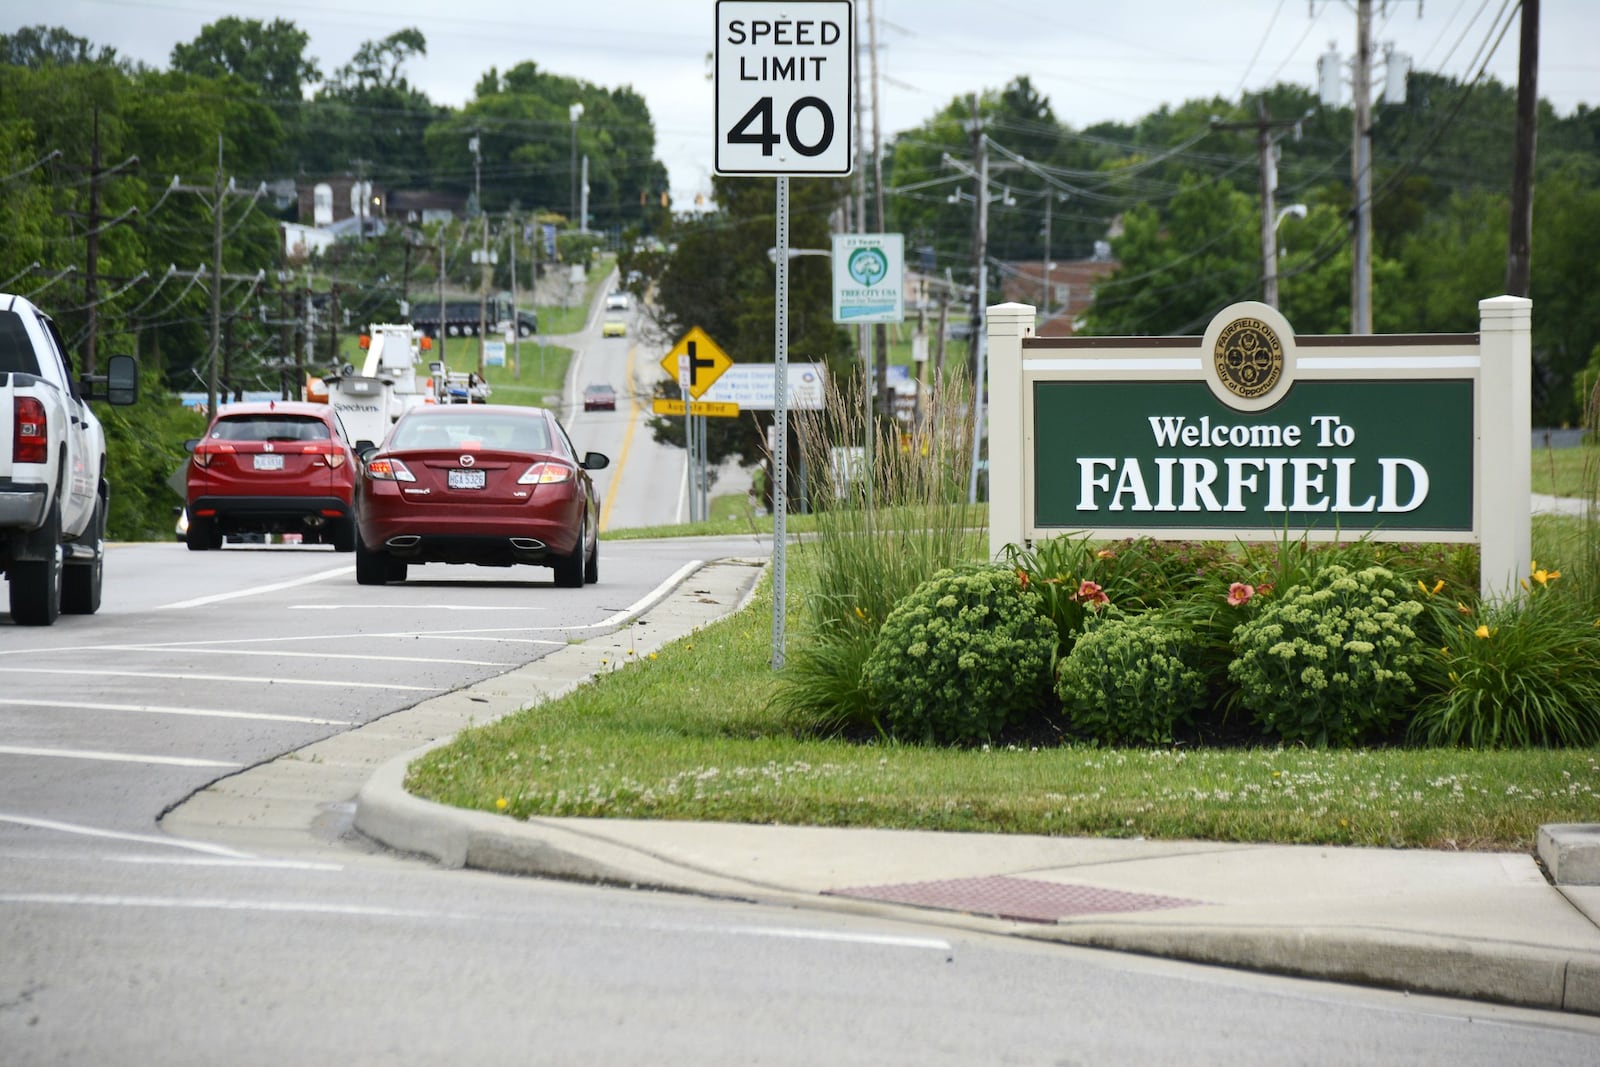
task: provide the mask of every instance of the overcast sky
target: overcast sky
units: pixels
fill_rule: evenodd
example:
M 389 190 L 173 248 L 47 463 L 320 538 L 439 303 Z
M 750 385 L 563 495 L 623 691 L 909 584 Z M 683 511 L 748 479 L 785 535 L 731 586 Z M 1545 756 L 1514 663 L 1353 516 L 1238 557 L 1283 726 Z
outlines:
M 1227 99 L 1286 80 L 1313 87 L 1317 56 L 1332 45 L 1349 61 L 1357 33 L 1353 0 L 876 0 L 883 136 L 920 124 L 958 95 L 1000 87 L 1022 73 L 1049 99 L 1058 118 L 1077 129 L 1104 120 L 1130 121 L 1163 105 L 1220 94 Z M 192 40 L 204 25 L 225 16 L 291 20 L 310 34 L 309 53 L 326 73 L 347 62 L 361 42 L 414 26 L 427 38 L 428 54 L 405 69 L 412 83 L 438 103 L 461 106 L 484 71 L 532 60 L 542 69 L 613 88 L 629 84 L 646 99 L 656 126 L 659 156 L 670 170 L 674 199 L 680 204 L 709 189 L 714 119 L 709 57 L 715 45 L 715 0 L 278 0 L 265 4 L 226 0 L 0 0 L 0 31 L 36 24 L 58 25 L 126 57 L 165 67 L 175 44 Z M 1518 30 L 1509 0 L 1374 0 L 1374 41 L 1411 55 L 1413 67 L 1467 79 L 1482 66 L 1507 85 L 1517 78 Z M 1600 1 L 1547 0 L 1542 4 L 1539 91 L 1562 114 L 1600 103 Z M 863 22 L 868 0 L 855 0 Z

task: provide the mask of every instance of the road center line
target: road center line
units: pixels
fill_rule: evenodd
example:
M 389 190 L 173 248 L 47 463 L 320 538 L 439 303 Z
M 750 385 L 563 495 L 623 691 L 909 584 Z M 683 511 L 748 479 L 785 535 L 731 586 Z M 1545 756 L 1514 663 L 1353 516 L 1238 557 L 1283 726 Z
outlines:
M 280 658 L 301 658 L 371 662 L 423 663 L 497 667 L 511 667 L 519 664 L 503 661 L 477 661 L 454 658 L 422 658 L 414 656 L 388 656 L 351 653 L 309 652 L 277 650 L 202 647 L 180 644 L 110 645 L 94 646 L 96 651 L 118 651 L 155 652 L 179 649 L 194 655 L 261 656 Z
M 28 827 L 78 835 L 190 850 L 224 858 L 243 860 L 253 858 L 249 854 L 225 847 L 161 836 L 122 832 L 28 816 L 0 813 L 0 821 Z
M 72 709 L 140 713 L 295 723 L 300 724 L 346 726 L 356 725 L 353 721 L 286 715 L 150 705 L 120 704 L 31 699 L 0 698 L 0 705 L 26 707 Z
M 422 910 L 307 902 L 259 901 L 219 898 L 194 898 L 48 893 L 0 893 L 0 904 L 37 904 L 41 905 L 243 911 L 289 914 L 307 914 L 375 918 L 426 919 L 473 919 L 470 915 Z
M 353 565 L 321 572 L 278 583 L 210 595 L 180 602 L 157 606 L 152 610 L 178 610 L 202 606 L 229 600 L 278 591 L 313 583 L 340 576 L 352 574 L 354 570 Z
M 214 675 L 172 672 L 146 672 L 125 670 L 66 668 L 36 668 L 0 667 L 0 673 L 66 675 L 81 677 L 130 677 L 187 681 L 210 681 L 234 684 L 241 683 L 271 685 L 400 690 L 423 692 L 437 692 L 437 687 L 415 686 L 391 683 L 363 682 L 299 678 Z

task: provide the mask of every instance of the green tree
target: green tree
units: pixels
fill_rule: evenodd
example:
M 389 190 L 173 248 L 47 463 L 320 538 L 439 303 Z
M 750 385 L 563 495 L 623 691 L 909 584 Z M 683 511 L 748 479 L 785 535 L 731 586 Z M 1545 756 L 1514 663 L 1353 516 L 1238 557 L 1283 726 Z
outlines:
M 274 19 L 271 23 L 229 16 L 204 26 L 194 41 L 175 45 L 170 64 L 173 71 L 216 79 L 232 75 L 258 88 L 269 101 L 299 105 L 306 88 L 321 77 L 315 61 L 304 56 L 310 36 L 288 20 Z
M 63 28 L 38 25 L 19 29 L 13 34 L 0 34 L 0 65 L 37 68 L 50 64 L 58 65 L 89 64 L 120 65 L 114 48 L 101 46 L 97 51 L 89 40 L 75 35 Z

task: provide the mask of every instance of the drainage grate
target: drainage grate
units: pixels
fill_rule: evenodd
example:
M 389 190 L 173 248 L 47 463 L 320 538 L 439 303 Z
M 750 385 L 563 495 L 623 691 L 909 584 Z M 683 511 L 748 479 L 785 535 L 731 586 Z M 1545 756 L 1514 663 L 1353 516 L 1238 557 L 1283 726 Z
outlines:
M 959 911 L 1021 921 L 1052 922 L 1070 916 L 1099 913 L 1131 912 L 1195 906 L 1206 902 L 1165 896 L 1001 876 L 984 877 L 826 890 L 824 895 L 858 898 Z

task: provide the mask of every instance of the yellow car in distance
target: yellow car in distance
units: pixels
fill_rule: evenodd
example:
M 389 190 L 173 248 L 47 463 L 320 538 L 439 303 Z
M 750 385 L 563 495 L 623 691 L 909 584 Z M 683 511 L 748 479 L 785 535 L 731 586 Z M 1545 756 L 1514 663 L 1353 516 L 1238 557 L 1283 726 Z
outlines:
M 618 318 L 609 318 L 602 324 L 602 336 L 606 338 L 615 337 L 625 337 L 627 332 L 626 322 Z

